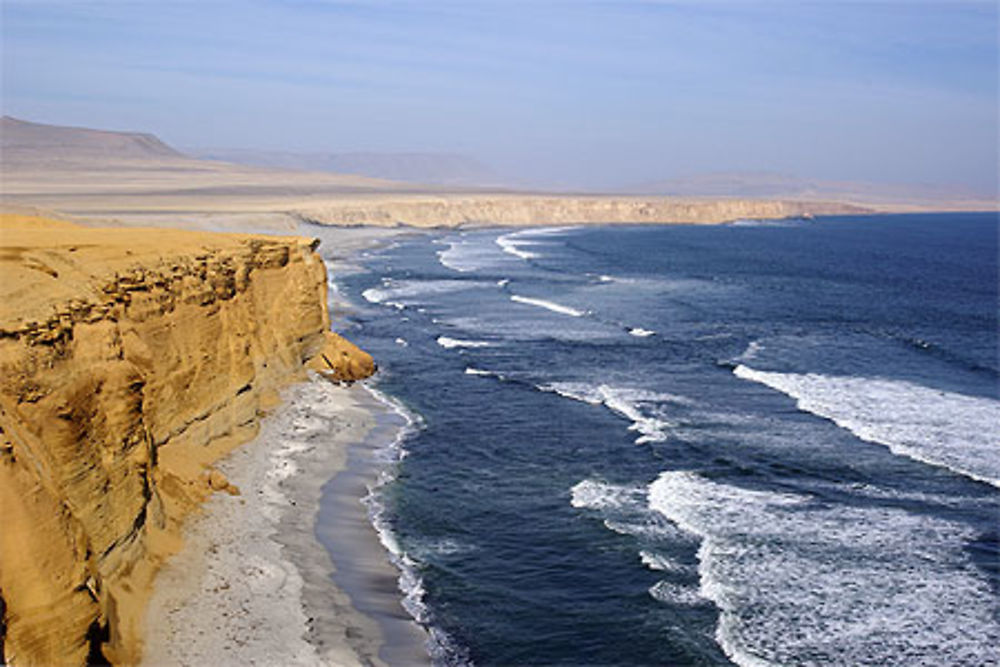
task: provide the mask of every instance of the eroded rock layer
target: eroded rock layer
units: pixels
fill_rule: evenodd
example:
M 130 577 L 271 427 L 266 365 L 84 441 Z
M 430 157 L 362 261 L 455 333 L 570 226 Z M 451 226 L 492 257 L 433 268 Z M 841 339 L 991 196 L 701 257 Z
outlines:
M 15 664 L 80 664 L 104 659 L 129 664 L 139 659 L 142 611 L 156 567 L 177 547 L 180 521 L 212 491 L 240 492 L 210 467 L 212 462 L 255 433 L 262 410 L 275 402 L 277 387 L 301 375 L 307 360 L 336 379 L 357 379 L 373 372 L 372 358 L 328 330 L 325 268 L 310 239 L 151 230 L 91 229 L 37 219 L 6 216 L 0 229 L 0 432 L 0 604 L 3 660 Z
M 648 197 L 570 195 L 530 195 L 511 194 L 483 195 L 451 195 L 443 194 L 357 198 L 343 197 L 336 201 L 299 206 L 294 209 L 302 219 L 321 224 L 344 225 L 407 225 L 423 227 L 487 224 L 494 225 L 537 225 L 599 223 L 607 224 L 674 223 L 715 224 L 743 218 L 775 219 L 792 217 L 870 213 L 872 209 L 848 203 L 757 199 Z

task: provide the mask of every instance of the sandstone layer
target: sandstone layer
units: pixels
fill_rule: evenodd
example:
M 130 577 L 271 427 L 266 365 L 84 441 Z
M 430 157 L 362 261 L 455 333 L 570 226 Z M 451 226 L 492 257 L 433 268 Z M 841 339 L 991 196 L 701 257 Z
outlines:
M 742 199 L 686 199 L 663 197 L 622 197 L 618 196 L 479 194 L 475 195 L 440 195 L 346 198 L 317 205 L 299 206 L 293 211 L 306 221 L 322 224 L 347 225 L 405 225 L 421 227 L 472 225 L 541 225 L 595 223 L 605 224 L 678 223 L 714 224 L 745 218 L 770 219 L 822 215 L 845 215 L 871 213 L 873 209 L 845 203 Z
M 135 663 L 141 654 L 142 612 L 155 570 L 178 546 L 182 518 L 214 491 L 240 493 L 211 463 L 255 434 L 261 412 L 274 403 L 278 386 L 302 377 L 307 360 L 337 379 L 359 379 L 375 370 L 370 357 L 328 330 L 325 268 L 310 239 L 153 230 L 85 228 L 22 216 L 3 216 L 0 231 L 0 451 L 0 559 L 1 663 L 32 664 Z

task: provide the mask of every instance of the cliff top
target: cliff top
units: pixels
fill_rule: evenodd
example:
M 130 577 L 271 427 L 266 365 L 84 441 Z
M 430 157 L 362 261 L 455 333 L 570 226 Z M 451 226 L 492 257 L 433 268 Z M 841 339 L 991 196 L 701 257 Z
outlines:
M 21 214 L 0 214 L 0 282 L 4 287 L 0 307 L 0 330 L 16 329 L 29 322 L 47 320 L 59 309 L 74 300 L 88 301 L 96 297 L 106 298 L 101 291 L 109 282 L 127 279 L 138 271 L 197 261 L 214 252 L 229 251 L 235 254 L 251 252 L 254 247 L 294 244 L 308 246 L 314 242 L 308 238 L 219 233 L 163 229 L 85 227 L 69 222 Z

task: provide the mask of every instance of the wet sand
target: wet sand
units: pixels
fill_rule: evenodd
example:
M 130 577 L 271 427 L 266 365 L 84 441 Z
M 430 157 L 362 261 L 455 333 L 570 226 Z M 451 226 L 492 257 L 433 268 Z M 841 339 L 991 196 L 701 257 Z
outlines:
M 334 562 L 333 580 L 336 586 L 346 593 L 357 611 L 377 622 L 383 642 L 378 657 L 388 665 L 413 665 L 430 664 L 427 648 L 428 635 L 403 608 L 399 580 L 400 571 L 393 565 L 369 518 L 368 496 L 380 475 L 395 464 L 391 447 L 408 425 L 400 416 L 366 392 L 360 402 L 375 419 L 375 424 L 365 437 L 349 445 L 346 466 L 325 484 L 316 526 L 317 536 Z

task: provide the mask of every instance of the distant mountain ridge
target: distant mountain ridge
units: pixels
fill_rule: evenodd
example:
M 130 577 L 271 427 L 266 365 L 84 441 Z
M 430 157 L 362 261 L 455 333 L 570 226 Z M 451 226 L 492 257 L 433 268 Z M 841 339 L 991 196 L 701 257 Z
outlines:
M 169 146 L 154 135 L 149 133 L 113 131 L 35 123 L 4 115 L 0 120 L 0 154 L 4 162 L 84 158 L 92 157 L 133 159 L 138 158 L 185 158 L 183 154 Z
M 224 161 L 252 166 L 352 174 L 404 182 L 464 187 L 503 187 L 506 183 L 491 168 L 474 158 L 460 154 L 420 152 L 347 152 L 343 153 L 272 151 L 246 149 L 205 148 L 189 150 L 191 154 L 200 158 Z

